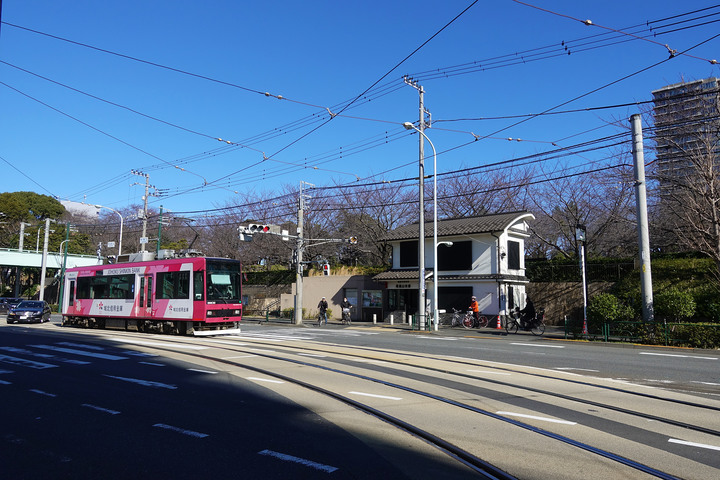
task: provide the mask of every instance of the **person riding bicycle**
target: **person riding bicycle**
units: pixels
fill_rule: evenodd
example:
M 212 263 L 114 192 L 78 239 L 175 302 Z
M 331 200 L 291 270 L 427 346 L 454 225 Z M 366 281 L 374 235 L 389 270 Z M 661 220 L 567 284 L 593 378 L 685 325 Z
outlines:
M 471 296 L 471 303 L 468 310 L 472 310 L 475 321 L 477 324 L 479 321 L 479 306 L 475 296 Z
M 322 297 L 322 298 L 318 305 L 319 313 L 319 319 L 321 322 L 324 318 L 324 323 L 327 324 L 327 316 L 328 302 L 327 302 L 325 297 Z
M 527 297 L 525 308 L 518 310 L 521 315 L 520 319 L 522 327 L 525 329 L 529 328 L 536 315 L 536 311 L 533 303 L 529 297 Z
M 348 301 L 347 297 L 344 297 L 343 300 L 340 305 L 342 310 L 343 316 L 344 318 L 345 316 L 349 322 L 350 318 L 350 309 L 354 306 Z

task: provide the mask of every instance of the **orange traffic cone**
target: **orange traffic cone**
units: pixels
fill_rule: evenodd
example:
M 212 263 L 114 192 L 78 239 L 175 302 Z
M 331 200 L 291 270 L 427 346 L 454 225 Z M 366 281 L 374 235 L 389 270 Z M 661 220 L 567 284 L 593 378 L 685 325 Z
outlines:
M 500 316 L 498 313 L 497 320 L 496 329 L 501 329 L 501 321 Z

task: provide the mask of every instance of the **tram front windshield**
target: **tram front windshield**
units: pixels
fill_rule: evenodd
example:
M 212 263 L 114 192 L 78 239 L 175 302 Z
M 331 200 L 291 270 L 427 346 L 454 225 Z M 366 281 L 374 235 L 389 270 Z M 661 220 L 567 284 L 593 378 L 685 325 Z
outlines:
M 209 302 L 226 303 L 240 303 L 241 293 L 241 283 L 240 262 L 207 261 L 207 299 Z

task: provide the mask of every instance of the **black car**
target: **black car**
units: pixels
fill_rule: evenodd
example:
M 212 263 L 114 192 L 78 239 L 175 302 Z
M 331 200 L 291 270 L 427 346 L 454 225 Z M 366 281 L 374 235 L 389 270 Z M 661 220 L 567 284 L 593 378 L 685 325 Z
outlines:
M 49 321 L 51 314 L 50 306 L 45 301 L 31 300 L 22 301 L 10 310 L 7 316 L 7 324 L 18 323 L 40 323 Z
M 15 307 L 23 300 L 22 298 L 10 297 L 0 297 L 0 308 L 4 308 L 7 312 L 8 311 Z

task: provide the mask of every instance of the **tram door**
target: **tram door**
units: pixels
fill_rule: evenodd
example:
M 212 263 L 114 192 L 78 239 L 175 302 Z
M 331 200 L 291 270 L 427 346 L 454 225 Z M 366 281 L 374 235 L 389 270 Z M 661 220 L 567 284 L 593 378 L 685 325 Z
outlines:
M 152 316 L 152 276 L 148 275 L 144 275 L 140 277 L 139 300 L 139 316 L 144 317 L 148 317 Z

